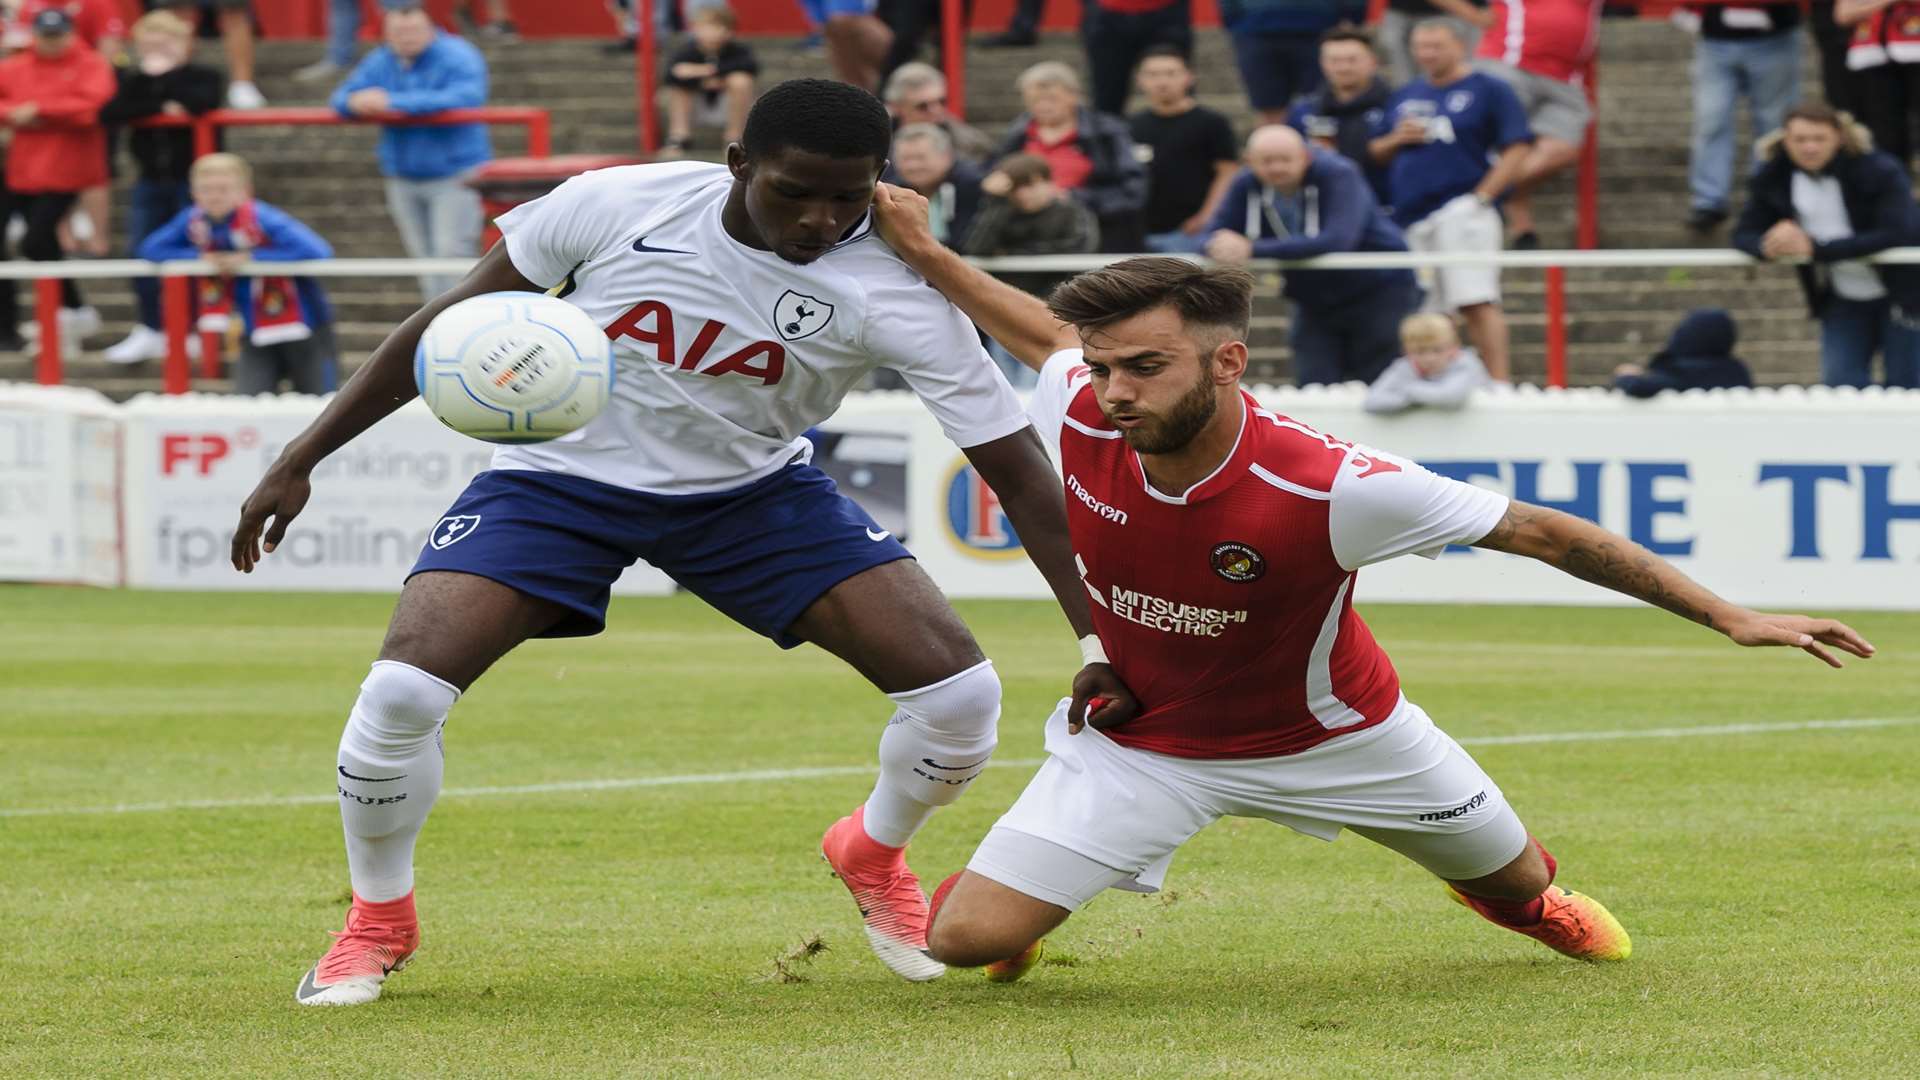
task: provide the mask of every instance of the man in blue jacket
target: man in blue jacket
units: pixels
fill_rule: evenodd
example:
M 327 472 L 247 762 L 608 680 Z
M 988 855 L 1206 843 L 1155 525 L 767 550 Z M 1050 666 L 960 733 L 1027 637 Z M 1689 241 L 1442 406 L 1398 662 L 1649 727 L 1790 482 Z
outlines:
M 484 221 L 479 195 L 465 184 L 465 175 L 492 157 L 487 126 L 477 123 L 439 126 L 388 126 L 383 130 L 378 149 L 389 209 L 409 255 L 418 258 L 476 257 Z M 440 33 L 419 3 L 388 4 L 384 17 L 384 45 L 368 54 L 334 93 L 331 107 L 349 119 L 397 112 L 411 116 L 485 105 L 489 91 L 485 60 L 475 47 L 455 35 Z M 421 275 L 419 284 L 428 300 L 453 287 L 461 275 Z
M 1251 258 L 1299 259 L 1340 252 L 1404 252 L 1408 249 L 1400 230 L 1382 213 L 1365 176 L 1356 165 L 1334 152 L 1309 148 L 1298 131 L 1279 124 L 1254 130 L 1245 148 L 1248 164 L 1222 197 L 1210 226 L 1207 254 L 1219 262 L 1242 263 Z M 1418 308 L 1422 295 L 1409 269 L 1293 270 L 1285 271 L 1283 294 L 1293 302 L 1291 341 L 1299 385 L 1359 380 L 1371 382 L 1398 355 L 1400 321 Z

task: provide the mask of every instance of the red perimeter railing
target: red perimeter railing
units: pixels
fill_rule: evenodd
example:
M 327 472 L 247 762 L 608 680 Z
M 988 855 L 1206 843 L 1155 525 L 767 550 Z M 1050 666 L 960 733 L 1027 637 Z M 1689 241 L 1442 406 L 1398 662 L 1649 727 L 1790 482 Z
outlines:
M 528 157 L 549 157 L 552 149 L 550 112 L 544 108 L 521 106 L 486 106 L 418 115 L 386 113 L 348 119 L 327 107 L 266 108 L 251 110 L 218 109 L 196 116 L 156 116 L 136 122 L 135 127 L 185 127 L 193 129 L 196 158 L 217 150 L 219 129 L 233 127 L 331 126 L 353 124 L 377 124 L 385 126 L 441 126 L 472 123 L 526 127 Z M 162 279 L 164 325 L 169 347 L 163 371 L 163 392 L 184 394 L 188 385 L 187 324 L 191 317 L 190 278 L 166 277 Z M 63 361 L 58 323 L 59 278 L 44 278 L 36 281 L 35 306 L 41 335 L 36 360 L 36 381 L 53 386 L 63 381 Z M 201 335 L 202 378 L 218 378 L 222 358 L 218 334 L 204 331 Z

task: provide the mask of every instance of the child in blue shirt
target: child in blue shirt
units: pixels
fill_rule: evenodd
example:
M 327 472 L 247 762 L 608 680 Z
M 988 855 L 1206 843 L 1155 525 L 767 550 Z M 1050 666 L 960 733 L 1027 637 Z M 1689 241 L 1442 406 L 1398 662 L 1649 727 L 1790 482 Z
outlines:
M 198 158 L 189 172 L 193 204 L 155 231 L 139 246 L 138 257 L 154 262 L 206 258 L 223 273 L 201 282 L 199 330 L 222 333 L 237 310 L 245 334 L 234 376 L 234 391 L 243 394 L 274 393 L 285 380 L 295 392 L 314 394 L 331 392 L 337 384 L 337 355 L 329 300 L 318 282 L 310 277 L 238 276 L 230 273 L 242 263 L 331 259 L 332 247 L 304 224 L 278 208 L 253 198 L 251 166 L 237 155 L 221 153 Z

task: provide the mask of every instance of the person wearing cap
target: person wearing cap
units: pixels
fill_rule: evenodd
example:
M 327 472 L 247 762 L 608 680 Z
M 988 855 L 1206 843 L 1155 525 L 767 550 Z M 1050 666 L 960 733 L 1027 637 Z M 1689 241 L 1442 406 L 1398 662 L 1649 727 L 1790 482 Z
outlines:
M 464 183 L 468 173 L 492 158 L 489 133 L 485 124 L 386 126 L 377 147 L 389 208 L 408 254 L 415 258 L 469 258 L 477 255 L 484 217 L 478 193 Z M 367 55 L 333 94 L 331 105 L 344 118 L 376 117 L 395 112 L 412 116 L 485 105 L 488 93 L 487 62 L 476 47 L 458 36 L 440 32 L 418 2 L 389 8 L 384 12 L 384 44 Z M 456 284 L 460 275 L 421 275 L 420 282 L 425 298 L 432 299 Z
M 0 7 L 11 8 L 0 47 L 8 53 L 30 47 L 33 21 L 43 10 L 59 10 L 69 15 L 77 38 L 112 62 L 120 59 L 127 34 L 127 26 L 116 0 L 15 0 L 11 3 L 0 3 Z
M 7 161 L 4 213 L 0 213 L 0 233 L 16 213 L 27 223 L 21 251 L 32 261 L 55 261 L 63 257 L 57 229 L 82 190 L 106 183 L 106 134 L 97 117 L 100 109 L 115 93 L 112 65 L 76 37 L 74 18 L 61 8 L 46 8 L 33 17 L 31 46 L 0 62 L 0 121 L 13 132 Z M 99 325 L 98 313 L 83 305 L 78 287 L 70 279 L 62 283 L 61 339 L 70 348 Z M 17 301 L 11 284 L 0 288 L 0 349 L 19 348 Z
M 0 9 L 9 9 L 4 29 L 0 31 L 0 56 L 32 47 L 32 21 L 42 10 L 62 10 L 71 18 L 77 38 L 114 64 L 121 61 L 128 29 L 116 0 L 0 0 Z M 110 250 L 108 231 L 111 218 L 111 193 L 106 182 L 83 191 L 62 227 L 62 248 L 95 256 L 106 256 Z

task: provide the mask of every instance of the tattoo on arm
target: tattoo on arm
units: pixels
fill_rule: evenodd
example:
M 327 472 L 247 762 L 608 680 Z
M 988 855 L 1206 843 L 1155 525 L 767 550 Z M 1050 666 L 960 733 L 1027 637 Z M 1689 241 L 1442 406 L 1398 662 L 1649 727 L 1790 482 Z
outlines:
M 1583 580 L 1631 596 L 1712 629 L 1719 629 L 1707 608 L 1718 599 L 1667 562 L 1633 542 L 1571 515 L 1515 501 L 1494 528 L 1474 546 L 1532 557 Z
M 1670 578 L 1678 578 L 1680 583 L 1692 585 L 1672 567 L 1633 543 L 1618 544 L 1610 540 L 1595 541 L 1576 536 L 1568 542 L 1555 564 L 1571 575 L 1637 598 L 1694 622 L 1717 629 L 1709 613 L 1702 609 L 1697 601 L 1678 594 Z M 1697 586 L 1687 591 L 1700 592 Z

